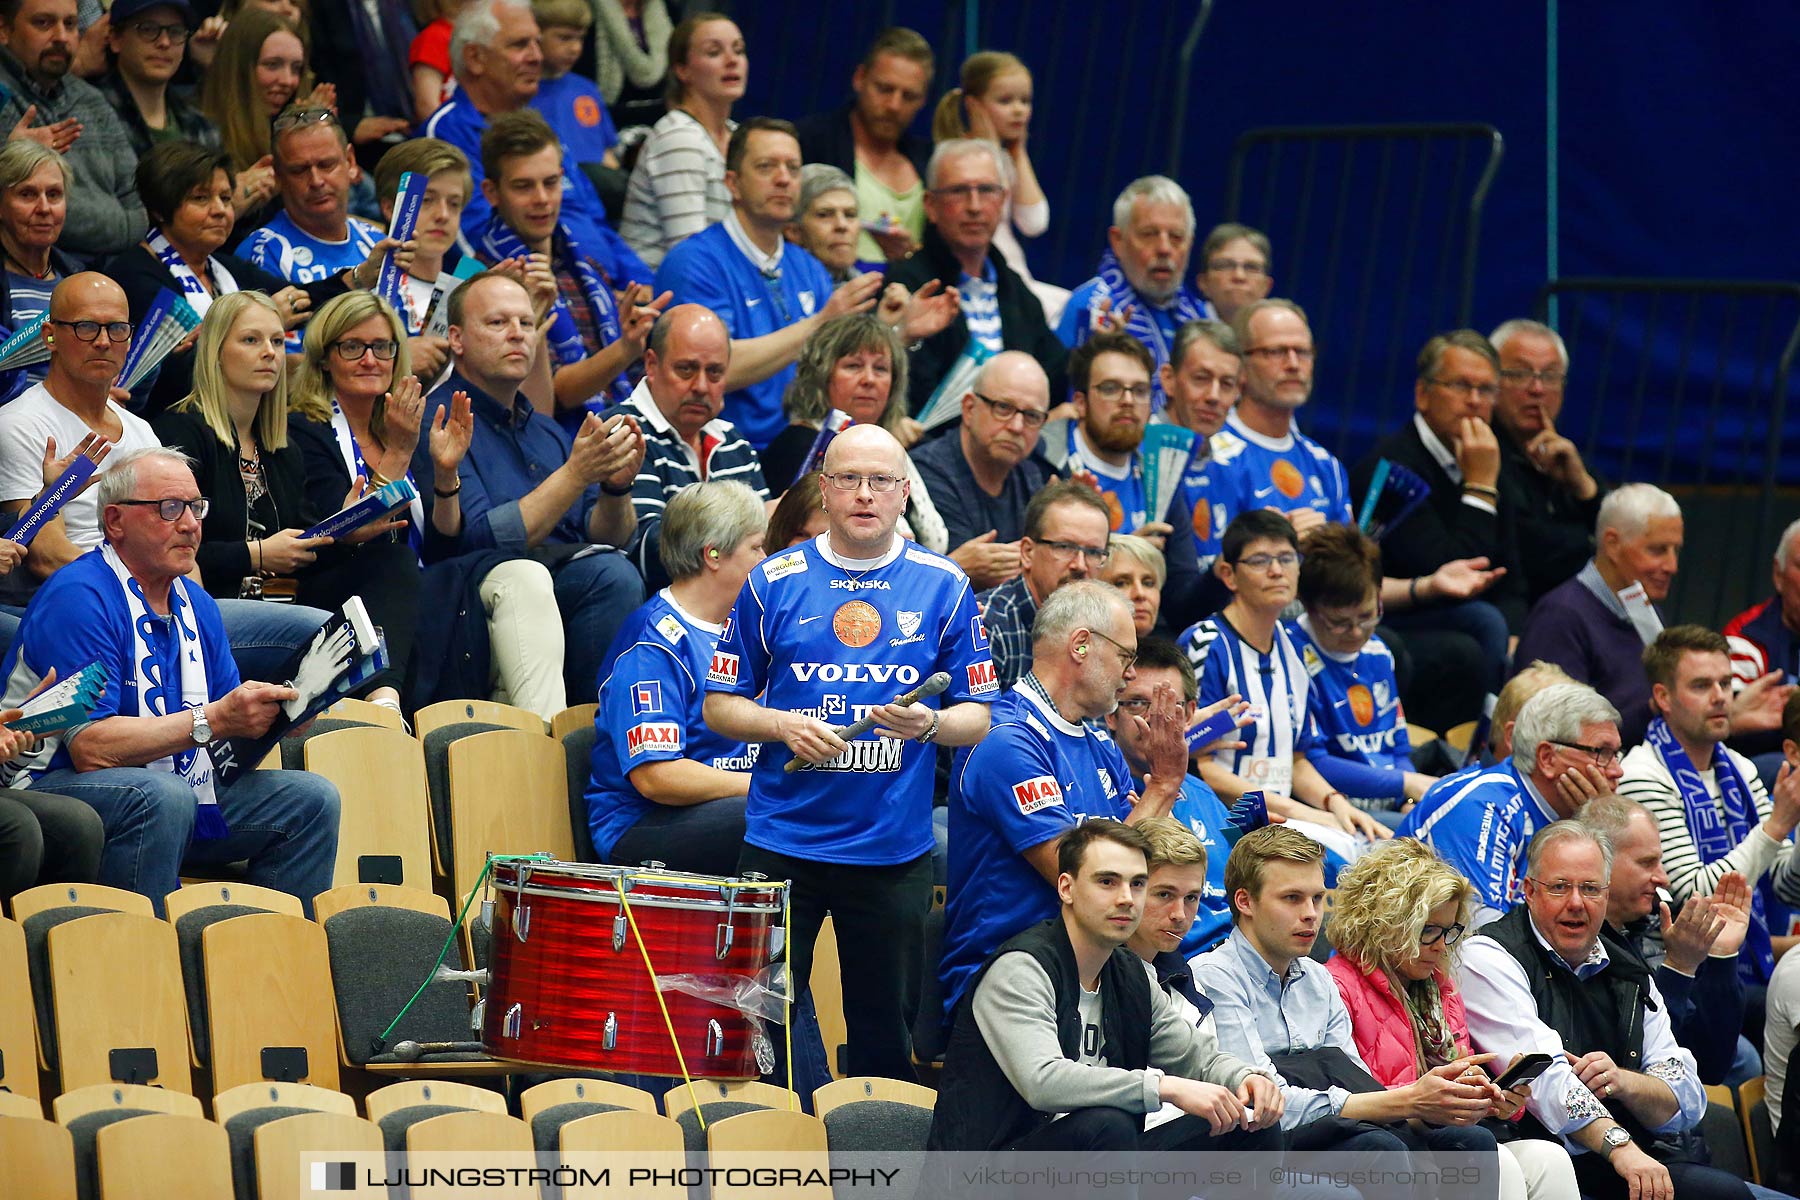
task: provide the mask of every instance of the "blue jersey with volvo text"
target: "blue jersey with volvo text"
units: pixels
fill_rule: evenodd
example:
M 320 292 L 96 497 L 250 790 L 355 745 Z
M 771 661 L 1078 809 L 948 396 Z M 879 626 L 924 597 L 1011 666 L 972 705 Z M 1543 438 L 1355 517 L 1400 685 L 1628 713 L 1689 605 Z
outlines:
M 940 974 L 944 982 L 946 1021 L 983 962 L 1007 939 L 1061 911 L 1056 891 L 1022 855 L 1024 851 L 1055 839 L 1087 817 L 1126 818 L 1131 779 L 1123 756 L 1109 734 L 1095 726 L 1070 724 L 1025 680 L 994 702 L 988 733 L 977 746 L 957 751 L 948 806 L 949 828 L 948 898 Z
M 766 559 L 752 570 L 729 618 L 707 674 L 707 690 L 758 698 L 767 708 L 805 713 L 834 726 L 850 724 L 941 670 L 950 674 L 950 686 L 941 696 L 920 702 L 935 708 L 967 701 L 989 702 L 999 693 L 986 636 L 967 578 L 953 562 L 900 539 L 878 560 L 843 560 L 828 550 L 827 534 Z M 844 754 L 817 767 L 787 775 L 782 769 L 793 755 L 783 743 L 766 744 L 754 768 L 746 807 L 747 843 L 813 862 L 876 866 L 905 863 L 932 850 L 931 805 L 936 751 L 929 745 L 883 738 L 871 731 L 852 741 Z
M 749 771 L 760 747 L 720 737 L 705 725 L 702 714 L 706 678 L 721 629 L 683 610 L 665 588 L 628 617 L 600 667 L 595 741 L 586 800 L 593 845 L 603 861 L 609 861 L 614 843 L 656 804 L 631 785 L 630 772 L 645 763 L 686 759 L 724 770 Z

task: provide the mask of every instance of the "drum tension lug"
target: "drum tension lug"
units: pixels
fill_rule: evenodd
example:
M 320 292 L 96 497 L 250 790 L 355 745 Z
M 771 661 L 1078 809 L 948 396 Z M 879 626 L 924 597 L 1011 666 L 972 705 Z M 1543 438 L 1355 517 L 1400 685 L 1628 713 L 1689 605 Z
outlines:
M 615 916 L 613 923 L 612 945 L 615 953 L 622 951 L 625 944 L 628 925 L 627 917 L 624 913 L 620 913 Z
M 734 931 L 730 923 L 718 925 L 715 939 L 716 959 L 722 960 L 726 958 L 732 949 L 734 940 Z
M 603 1035 L 602 1048 L 606 1050 L 613 1050 L 616 1045 L 618 1030 L 618 1022 L 615 1012 L 609 1012 L 603 1027 Z
M 514 908 L 512 923 L 515 936 L 520 943 L 527 941 L 530 922 L 530 908 L 527 904 Z
M 724 1036 L 722 1028 L 717 1018 L 708 1021 L 705 1045 L 705 1056 L 710 1057 L 718 1057 L 723 1051 Z
M 517 1040 L 521 1035 L 523 1015 L 522 1004 L 515 1002 L 506 1012 L 502 1021 L 502 1033 L 504 1037 Z

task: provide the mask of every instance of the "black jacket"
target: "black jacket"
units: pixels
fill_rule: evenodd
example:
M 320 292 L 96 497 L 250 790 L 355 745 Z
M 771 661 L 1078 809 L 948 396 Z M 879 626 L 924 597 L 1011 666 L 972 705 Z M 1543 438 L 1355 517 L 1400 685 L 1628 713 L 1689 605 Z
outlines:
M 197 556 L 205 589 L 216 598 L 236 598 L 243 579 L 254 573 L 250 549 L 249 512 L 238 461 L 238 446 L 222 443 L 198 412 L 166 412 L 158 416 L 151 424 L 163 445 L 179 449 L 196 461 L 196 483 L 212 503 L 202 526 L 202 541 Z M 276 527 L 265 531 L 271 534 L 285 528 L 304 528 L 303 510 L 306 469 L 300 449 L 291 441 L 280 450 L 259 452 L 268 491 L 278 518 Z
M 990 248 L 988 259 L 995 267 L 998 305 L 1005 349 L 1025 351 L 1037 360 L 1049 375 L 1051 404 L 1061 402 L 1068 394 L 1067 364 L 1068 350 L 1047 324 L 1041 304 L 1016 272 L 1007 266 L 999 250 Z M 912 414 L 919 413 L 970 340 L 966 320 L 959 314 L 949 327 L 927 339 L 909 354 L 909 407 Z M 921 249 L 909 259 L 891 265 L 886 278 L 914 291 L 933 278 L 941 281 L 945 288 L 956 286 L 963 273 L 957 259 L 933 226 L 927 226 Z
M 855 101 L 849 101 L 837 108 L 808 116 L 796 123 L 805 163 L 823 163 L 836 166 L 854 178 L 856 169 L 855 147 L 851 121 Z M 909 132 L 903 132 L 896 147 L 912 162 L 921 180 L 925 179 L 927 166 L 932 147 L 930 142 Z
M 1534 467 L 1524 451 L 1498 423 L 1494 428 L 1501 452 L 1501 472 L 1498 487 L 1515 510 L 1519 544 L 1530 549 L 1522 564 L 1530 603 L 1535 603 L 1541 596 L 1578 573 L 1594 554 L 1594 532 L 1600 504 L 1609 490 L 1605 482 L 1596 477 L 1599 487 L 1592 499 L 1578 502 L 1562 485 Z
M 927 1146 L 931 1150 L 994 1150 L 1012 1144 L 1055 1117 L 1031 1108 L 1008 1080 L 991 1052 L 973 1014 L 973 998 L 988 970 L 1000 956 L 1019 950 L 1031 955 L 1045 971 L 1054 985 L 1058 1039 L 1065 1058 L 1080 1059 L 1082 1024 L 1079 1009 L 1081 987 L 1073 950 L 1061 915 L 1032 926 L 1002 944 L 982 968 L 957 1007 Z M 1102 1053 L 1109 1066 L 1138 1071 L 1148 1066 L 1152 1004 L 1150 980 L 1139 957 L 1120 945 L 1102 969 L 1099 981 L 1102 1015 Z
M 1404 578 L 1429 575 L 1448 561 L 1485 556 L 1493 567 L 1504 567 L 1508 573 L 1479 597 L 1500 609 L 1514 635 L 1522 630 L 1528 610 L 1525 577 L 1521 569 L 1516 510 L 1512 499 L 1502 487 L 1496 515 L 1463 502 L 1460 486 L 1440 467 L 1422 441 L 1411 419 L 1383 440 L 1351 470 L 1350 481 L 1353 496 L 1365 495 L 1378 460 L 1384 458 L 1417 472 L 1430 486 L 1430 498 L 1383 538 L 1382 555 L 1385 574 Z

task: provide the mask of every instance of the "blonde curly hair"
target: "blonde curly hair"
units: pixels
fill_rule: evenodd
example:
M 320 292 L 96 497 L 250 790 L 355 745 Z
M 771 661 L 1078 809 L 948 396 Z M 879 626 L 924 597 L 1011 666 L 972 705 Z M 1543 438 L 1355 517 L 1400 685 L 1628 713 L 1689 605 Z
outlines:
M 1338 876 L 1330 917 L 1330 940 L 1337 951 L 1361 967 L 1393 974 L 1398 966 L 1412 960 L 1418 953 L 1420 936 L 1432 910 L 1453 899 L 1458 905 L 1457 923 L 1469 925 L 1474 886 L 1422 842 L 1412 838 L 1396 838 L 1369 851 Z M 1449 947 L 1453 956 L 1458 947 Z

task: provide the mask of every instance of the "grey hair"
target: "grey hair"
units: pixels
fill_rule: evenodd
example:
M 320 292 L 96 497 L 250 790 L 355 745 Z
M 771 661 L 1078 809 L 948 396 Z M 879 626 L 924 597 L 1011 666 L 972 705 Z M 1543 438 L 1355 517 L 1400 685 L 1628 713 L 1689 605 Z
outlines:
M 1191 199 L 1186 191 L 1172 179 L 1161 175 L 1149 175 L 1134 180 L 1121 191 L 1113 205 L 1113 225 L 1122 231 L 1129 227 L 1134 207 L 1141 200 L 1179 205 L 1185 212 L 1188 236 L 1192 236 L 1196 227 L 1196 219 Z
M 1198 341 L 1207 341 L 1223 352 L 1242 359 L 1243 351 L 1237 334 L 1229 324 L 1215 319 L 1203 318 L 1186 322 L 1178 328 L 1168 361 L 1175 370 L 1179 369 L 1192 345 Z
M 664 509 L 660 539 L 660 558 L 671 579 L 677 581 L 701 574 L 706 548 L 713 547 L 725 554 L 733 553 L 746 539 L 766 529 L 767 517 L 761 497 L 751 487 L 736 481 L 706 481 L 683 486 Z
M 1112 534 L 1109 540 L 1109 547 L 1112 557 L 1116 558 L 1121 554 L 1150 569 L 1154 573 L 1159 591 L 1167 582 L 1167 565 L 1165 555 L 1155 544 L 1144 538 L 1133 534 Z
M 1585 724 L 1620 723 L 1620 714 L 1613 704 L 1588 685 L 1577 683 L 1563 683 L 1549 686 L 1531 697 L 1520 710 L 1512 734 L 1512 757 L 1522 774 L 1529 775 L 1534 768 L 1538 747 L 1544 742 L 1578 740 Z
M 1619 487 L 1607 495 L 1601 504 L 1596 521 L 1596 540 L 1611 528 L 1623 537 L 1634 538 L 1643 535 L 1652 519 L 1682 517 L 1682 511 L 1677 501 L 1665 491 L 1649 483 L 1632 483 Z
M 1581 807 L 1578 819 L 1585 825 L 1605 835 L 1615 848 L 1618 841 L 1626 833 L 1632 820 L 1640 815 L 1649 821 L 1653 832 L 1657 829 L 1656 820 L 1646 807 L 1637 801 L 1620 795 L 1607 794 L 1595 797 Z
M 1040 606 L 1032 626 L 1033 645 L 1053 643 L 1066 637 L 1078 628 L 1093 630 L 1103 625 L 1113 613 L 1121 611 L 1130 616 L 1130 605 L 1123 593 L 1113 585 L 1094 580 L 1076 580 L 1063 585 L 1051 593 Z
M 137 485 L 138 464 L 149 461 L 163 461 L 179 465 L 191 471 L 195 470 L 196 462 L 182 451 L 162 446 L 149 446 L 134 449 L 118 455 L 111 456 L 96 486 L 98 507 L 102 510 L 130 498 Z
M 1518 318 L 1503 322 L 1493 330 L 1488 339 L 1496 352 L 1503 352 L 1506 344 L 1514 337 L 1523 334 L 1535 335 L 1547 338 L 1555 345 L 1565 375 L 1570 365 L 1570 357 L 1565 341 L 1557 331 L 1544 323 L 1524 318 Z
M 26 181 L 45 163 L 54 163 L 62 173 L 65 189 L 71 184 L 69 164 L 63 155 L 37 142 L 22 138 L 6 142 L 0 150 L 0 191 L 8 190 Z
M 1570 841 L 1591 843 L 1599 849 L 1602 856 L 1604 874 L 1610 879 L 1614 850 L 1611 838 L 1603 831 L 1578 819 L 1557 820 L 1539 830 L 1530 842 L 1527 854 L 1527 873 L 1536 878 L 1542 856 L 1557 844 Z
M 854 180 L 840 168 L 826 163 L 807 163 L 802 167 L 799 199 L 796 208 L 796 217 L 804 215 L 819 197 L 834 191 L 847 191 L 855 198 L 856 190 Z
M 452 73 L 459 77 L 464 64 L 464 50 L 471 45 L 478 45 L 490 49 L 499 32 L 498 9 L 503 6 L 530 11 L 529 4 L 522 0 L 475 0 L 454 20 L 450 49 Z
M 1793 546 L 1796 535 L 1800 535 L 1800 520 L 1796 520 L 1787 527 L 1782 534 L 1777 547 L 1775 558 L 1778 568 L 1785 569 L 1791 560 L 1793 552 Z
M 997 143 L 985 139 L 973 138 L 955 138 L 942 141 L 937 144 L 928 162 L 926 176 L 926 187 L 937 188 L 942 165 L 953 159 L 980 154 L 988 156 L 994 165 L 1000 181 L 1010 188 L 1012 179 L 1011 168 Z

